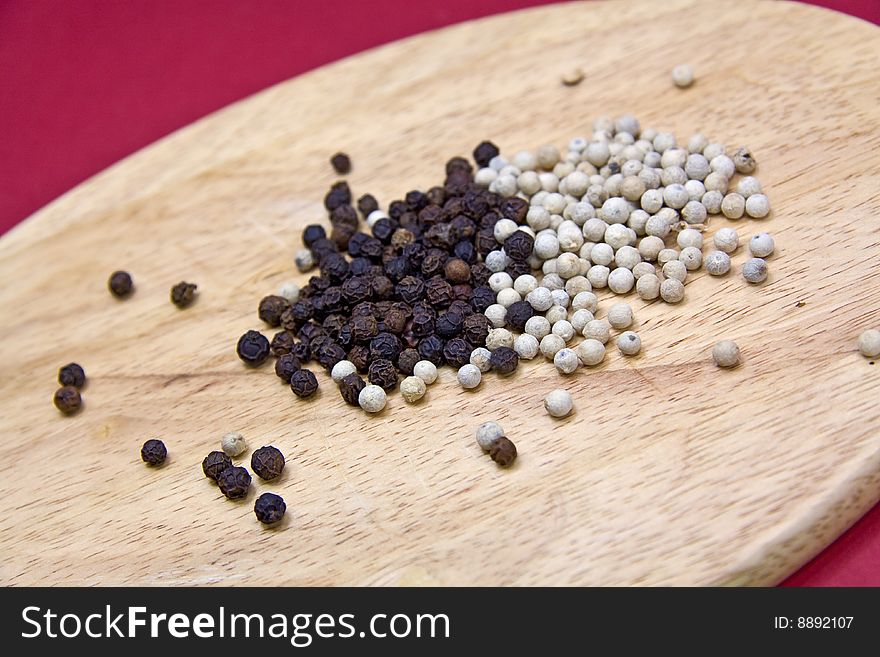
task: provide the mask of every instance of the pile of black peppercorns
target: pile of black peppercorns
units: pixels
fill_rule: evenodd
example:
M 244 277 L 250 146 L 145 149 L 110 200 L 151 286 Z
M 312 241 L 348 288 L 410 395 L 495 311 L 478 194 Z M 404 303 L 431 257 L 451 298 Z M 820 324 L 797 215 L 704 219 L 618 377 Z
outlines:
M 525 199 L 503 197 L 473 184 L 474 166 L 460 156 L 446 162 L 444 183 L 425 192 L 414 190 L 389 204 L 387 216 L 373 221 L 368 233 L 361 230 L 359 213 L 364 220 L 379 207 L 375 197 L 365 194 L 354 204 L 350 188 L 344 180 L 333 184 L 323 200 L 330 219 L 330 232 L 317 223 L 304 228 L 303 240 L 319 270 L 300 291 L 299 300 L 292 304 L 283 297 L 271 294 L 260 301 L 257 313 L 263 322 L 279 330 L 270 341 L 258 331 L 249 331 L 238 340 L 238 356 L 249 365 L 261 365 L 271 353 L 276 357 L 275 372 L 300 398 L 312 395 L 318 386 L 316 377 L 304 367 L 312 360 L 329 372 L 340 360 L 349 360 L 368 381 L 387 390 L 397 387 L 399 374 L 409 376 L 420 359 L 458 368 L 468 363 L 473 349 L 484 346 L 491 325 L 483 313 L 497 298 L 487 284 L 491 272 L 482 261 L 486 254 L 498 248 L 493 229 L 496 222 L 505 217 L 522 225 L 529 206 Z M 503 244 L 510 261 L 506 271 L 514 278 L 532 272 L 528 263 L 534 238 L 519 230 Z M 357 405 L 357 396 L 365 384 L 360 375 L 347 375 L 340 383 L 340 393 L 348 404 Z M 499 151 L 491 142 L 482 142 L 473 153 L 477 164 L 484 167 Z

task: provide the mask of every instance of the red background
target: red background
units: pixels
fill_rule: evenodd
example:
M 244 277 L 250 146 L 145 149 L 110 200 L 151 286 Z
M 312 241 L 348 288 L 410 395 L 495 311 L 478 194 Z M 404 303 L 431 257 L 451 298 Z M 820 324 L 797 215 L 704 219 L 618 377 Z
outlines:
M 0 235 L 57 196 L 121 158 L 224 105 L 307 70 L 385 42 L 468 19 L 539 4 L 542 0 L 370 0 L 278 1 L 204 0 L 100 1 L 0 0 Z M 786 583 L 794 585 L 880 585 L 880 505 Z M 880 24 L 880 0 L 812 0 L 816 3 Z

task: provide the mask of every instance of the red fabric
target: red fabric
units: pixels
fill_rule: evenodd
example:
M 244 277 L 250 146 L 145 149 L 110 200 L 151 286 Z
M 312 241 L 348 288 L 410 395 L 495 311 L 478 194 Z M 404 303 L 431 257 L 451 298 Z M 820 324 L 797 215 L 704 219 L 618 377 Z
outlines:
M 43 0 L 0 0 L 0 235 L 57 196 L 121 158 L 224 105 L 307 70 L 376 45 L 463 20 L 539 4 L 547 0 L 420 0 L 323 0 L 242 2 L 238 0 L 131 0 L 127 2 Z M 880 510 L 878 506 L 819 556 L 785 583 L 796 585 L 880 585 Z M 880 0 L 812 0 L 816 3 L 880 24 Z

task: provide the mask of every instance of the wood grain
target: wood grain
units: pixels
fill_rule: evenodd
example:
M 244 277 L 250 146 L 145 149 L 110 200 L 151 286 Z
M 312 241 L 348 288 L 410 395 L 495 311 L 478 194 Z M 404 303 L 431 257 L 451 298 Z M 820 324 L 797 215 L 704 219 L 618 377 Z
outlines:
M 773 584 L 818 552 L 880 498 L 880 368 L 855 353 L 855 339 L 863 328 L 880 325 L 878 218 L 880 214 L 880 32 L 868 24 L 820 9 L 780 2 L 565 3 L 478 21 L 394 43 L 283 83 L 193 125 L 138 153 L 65 195 L 0 240 L 0 322 L 0 432 L 5 442 L 0 579 L 4 584 L 384 584 Z M 645 351 L 631 361 L 611 352 L 602 366 L 562 378 L 547 362 L 532 362 L 504 382 L 490 375 L 476 392 L 463 392 L 447 369 L 421 405 L 407 406 L 397 394 L 376 418 L 344 405 L 326 375 L 316 399 L 297 400 L 267 368 L 247 371 L 233 354 L 236 338 L 257 327 L 256 302 L 293 275 L 292 258 L 303 225 L 323 220 L 322 195 L 334 177 L 326 159 L 339 148 L 353 155 L 352 187 L 387 202 L 409 189 L 437 183 L 445 160 L 490 137 L 509 152 L 588 133 L 594 116 L 626 112 L 683 137 L 698 129 L 729 146 L 750 145 L 775 211 L 762 222 L 712 220 L 711 230 L 734 223 L 742 236 L 770 229 L 778 242 L 767 283 L 750 288 L 734 273 L 718 281 L 701 273 L 689 280 L 685 302 L 675 307 L 632 299 Z M 246 502 L 227 502 L 201 474 L 200 461 L 227 430 L 243 430 L 252 447 L 275 443 L 290 463 L 279 482 L 257 483 Z M 84 365 L 89 376 L 83 413 L 63 419 L 51 405 L 57 368 L 72 359 Z M 521 454 L 512 471 L 499 471 L 474 443 L 473 429 L 488 418 L 502 421 Z M 290 511 L 281 528 L 264 530 L 252 516 L 254 496 L 265 489 L 283 493 Z M 573 391 L 577 414 L 556 422 L 542 412 L 542 394 L 559 385 Z M 731 372 L 710 364 L 710 347 L 720 337 L 739 341 L 745 363 Z M 117 267 L 132 271 L 138 291 L 129 301 L 117 302 L 105 291 L 106 278 Z M 139 445 L 154 435 L 165 439 L 171 459 L 157 471 L 139 462 Z M 193 308 L 180 312 L 168 302 L 168 289 L 181 278 L 199 283 L 200 296 Z M 669 70 L 681 61 L 693 65 L 699 81 L 687 91 L 673 88 Z M 574 65 L 586 70 L 583 84 L 564 88 L 559 76 Z

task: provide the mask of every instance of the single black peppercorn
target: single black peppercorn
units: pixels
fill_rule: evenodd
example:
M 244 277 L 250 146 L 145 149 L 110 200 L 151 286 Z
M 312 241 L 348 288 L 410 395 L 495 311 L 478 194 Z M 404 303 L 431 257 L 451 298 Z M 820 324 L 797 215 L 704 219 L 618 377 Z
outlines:
M 342 205 L 351 204 L 351 193 L 348 184 L 344 181 L 340 181 L 333 184 L 325 197 L 324 202 L 325 207 L 329 212 Z
M 341 151 L 332 156 L 330 161 L 336 173 L 343 175 L 348 174 L 351 169 L 351 162 L 349 156 Z
M 470 305 L 466 302 L 459 300 L 454 300 L 449 306 L 447 310 L 448 313 L 456 313 L 460 315 L 464 318 L 474 313 Z
M 385 299 L 391 296 L 394 292 L 394 283 L 386 276 L 381 275 L 372 278 L 371 283 L 372 292 L 375 299 Z
M 82 367 L 76 363 L 71 363 L 59 369 L 58 381 L 63 386 L 72 386 L 76 388 L 82 388 L 85 383 L 85 373 Z
M 504 251 L 511 260 L 518 262 L 527 262 L 532 255 L 534 243 L 534 238 L 523 230 L 515 230 L 504 242 Z
M 389 205 L 388 215 L 392 219 L 396 221 L 408 210 L 407 206 L 405 202 L 400 200 L 393 200 Z
M 446 312 L 438 316 L 435 322 L 435 331 L 441 338 L 448 339 L 455 337 L 461 332 L 463 323 L 463 318 L 461 314 L 454 312 Z
M 79 390 L 72 386 L 62 386 L 54 393 L 54 403 L 58 410 L 67 415 L 73 414 L 81 408 L 82 400 Z
M 245 468 L 233 466 L 222 470 L 218 475 L 216 481 L 222 493 L 229 499 L 240 499 L 247 495 L 251 482 L 251 476 Z
M 463 338 L 458 337 L 449 340 L 445 345 L 443 351 L 444 358 L 448 364 L 456 368 L 459 368 L 470 362 L 470 355 L 474 348 Z
M 398 383 L 398 373 L 393 363 L 389 360 L 380 358 L 375 360 L 370 364 L 368 372 L 368 379 L 372 384 L 377 385 L 387 390 L 395 388 Z
M 418 301 L 424 296 L 425 290 L 425 285 L 422 280 L 413 276 L 406 276 L 398 283 L 395 289 L 397 295 L 404 301 L 412 305 Z
M 469 282 L 471 274 L 471 269 L 469 264 L 459 258 L 452 258 L 446 262 L 444 269 L 446 279 L 452 283 L 456 284 Z
M 481 313 L 473 313 L 464 319 L 462 326 L 462 337 L 471 345 L 475 347 L 484 345 L 489 332 L 490 327 L 489 320 Z
M 276 360 L 274 368 L 276 375 L 286 383 L 290 383 L 292 375 L 301 368 L 301 364 L 298 358 L 293 353 L 287 353 L 282 355 Z
M 498 156 L 500 152 L 497 146 L 490 141 L 483 141 L 474 149 L 473 154 L 474 161 L 481 167 L 488 167 L 490 162 L 494 157 Z
M 108 286 L 111 293 L 118 298 L 123 298 L 127 296 L 132 292 L 133 286 L 132 278 L 128 272 L 122 271 L 114 271 L 111 275 L 108 281 Z
M 371 341 L 378 334 L 378 326 L 375 318 L 371 316 L 354 317 L 351 323 L 352 340 L 357 344 L 365 344 Z
M 532 273 L 531 272 L 531 267 L 527 261 L 517 261 L 511 260 L 505 270 L 514 280 L 520 276 Z
M 405 348 L 400 354 L 398 358 L 397 365 L 400 372 L 407 376 L 413 375 L 413 370 L 416 363 L 421 360 L 421 357 L 416 349 L 412 348 Z
M 397 359 L 403 348 L 399 339 L 396 335 L 387 332 L 380 333 L 370 341 L 370 352 L 372 360 L 379 359 L 385 359 L 393 362 Z
M 318 388 L 318 382 L 314 373 L 306 369 L 300 369 L 291 375 L 290 385 L 291 389 L 296 396 L 303 398 L 307 398 L 314 394 Z
M 449 282 L 438 276 L 428 280 L 425 285 L 425 300 L 434 307 L 441 308 L 448 307 L 452 302 L 454 298 L 453 287 Z
M 329 371 L 339 362 L 346 358 L 346 350 L 331 340 L 322 344 L 317 353 L 316 359 L 320 365 Z
M 339 387 L 342 398 L 350 405 L 355 406 L 359 406 L 359 397 L 360 391 L 367 385 L 357 373 L 352 373 L 345 376 L 339 383 Z
M 502 375 L 508 375 L 515 371 L 518 365 L 519 358 L 517 353 L 513 349 L 506 347 L 497 347 L 492 353 L 490 359 L 490 364 L 493 370 Z
M 352 227 L 347 225 L 338 224 L 334 224 L 331 232 L 330 239 L 336 246 L 339 251 L 344 251 L 348 249 L 352 238 L 356 234 L 356 227 Z M 351 206 L 342 206 L 346 208 Z
M 327 237 L 325 229 L 321 225 L 315 224 L 310 224 L 304 230 L 302 239 L 305 246 L 311 248 L 313 243 L 320 239 L 324 239 Z
M 364 344 L 359 344 L 354 346 L 349 350 L 347 359 L 355 365 L 356 369 L 360 372 L 366 372 L 371 359 L 369 346 Z
M 357 200 L 357 207 L 365 220 L 370 213 L 379 209 L 378 203 L 375 197 L 370 194 L 364 194 Z
M 283 517 L 286 511 L 286 505 L 282 497 L 276 494 L 267 492 L 259 496 L 255 503 L 254 512 L 257 518 L 261 523 L 269 525 L 279 522 Z
M 489 449 L 489 454 L 493 461 L 502 467 L 508 467 L 514 462 L 517 456 L 517 451 L 515 445 L 507 437 L 501 436 L 492 443 Z
M 179 308 L 184 308 L 190 305 L 194 301 L 197 285 L 186 282 L 181 282 L 172 287 L 170 297 L 173 304 Z
M 516 197 L 511 197 L 503 200 L 499 206 L 499 210 L 502 217 L 509 219 L 519 224 L 524 224 L 529 207 L 529 202 L 523 199 Z
M 483 313 L 488 307 L 496 302 L 496 295 L 488 286 L 482 286 L 474 288 L 471 300 L 471 307 L 478 313 Z
M 288 330 L 282 330 L 275 334 L 270 344 L 270 350 L 273 355 L 278 357 L 288 353 L 292 350 L 295 344 L 295 334 Z
M 457 171 L 463 172 L 469 175 L 473 173 L 473 167 L 464 157 L 456 156 L 447 161 L 445 170 L 447 175 L 448 176 Z
M 528 301 L 524 301 L 515 302 L 508 307 L 505 319 L 508 324 L 519 331 L 523 331 L 526 323 L 534 314 L 534 310 Z
M 350 205 L 341 205 L 334 209 L 330 214 L 330 218 L 331 224 L 335 227 L 347 227 L 355 231 L 357 230 L 359 221 L 356 210 Z M 353 231 L 349 238 L 355 233 Z
M 253 366 L 257 366 L 263 363 L 268 357 L 270 353 L 270 344 L 267 338 L 257 331 L 250 330 L 241 336 L 237 344 L 237 353 L 240 359 L 249 365 Z
M 304 364 L 311 360 L 311 353 L 308 344 L 303 342 L 298 342 L 292 347 L 291 354 L 296 357 L 300 364 Z
M 251 462 L 251 468 L 258 476 L 265 480 L 271 480 L 280 476 L 285 464 L 285 459 L 280 450 L 273 446 L 263 446 L 253 452 Z
M 158 466 L 165 462 L 167 455 L 167 451 L 166 447 L 162 441 L 157 439 L 149 439 L 143 445 L 141 451 L 141 457 L 144 462 L 152 466 Z
M 212 451 L 203 459 L 202 466 L 205 476 L 216 482 L 220 473 L 233 465 L 231 458 L 224 451 Z

